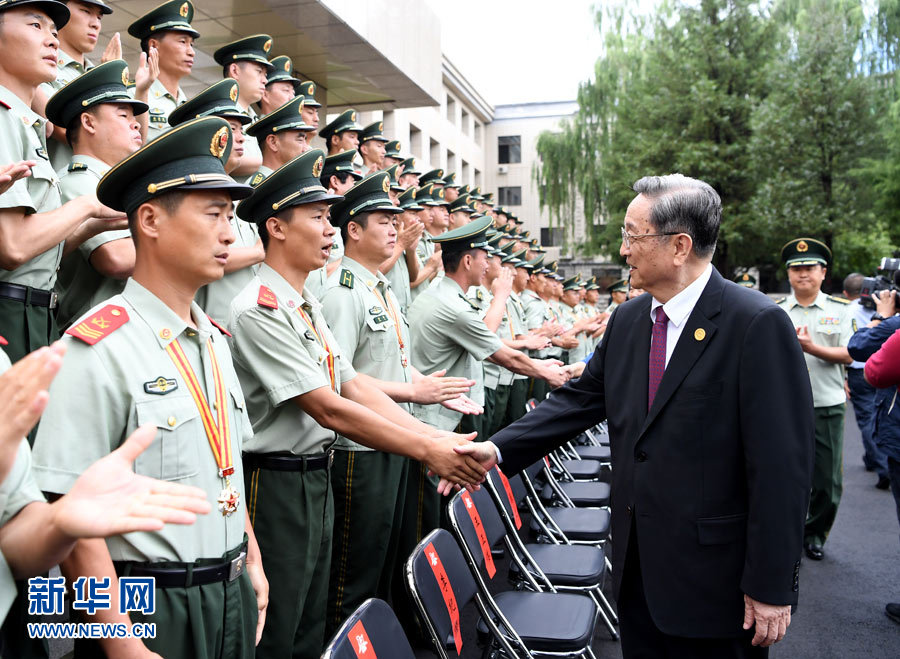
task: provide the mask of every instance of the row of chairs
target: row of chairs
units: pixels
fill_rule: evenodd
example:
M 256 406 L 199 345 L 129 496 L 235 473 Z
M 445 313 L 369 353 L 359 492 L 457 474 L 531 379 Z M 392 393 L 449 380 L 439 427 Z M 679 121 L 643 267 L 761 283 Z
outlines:
M 508 480 L 497 467 L 490 472 L 484 486 L 476 492 L 458 492 L 447 505 L 452 533 L 436 528 L 421 541 L 407 561 L 405 573 L 408 588 L 439 657 L 461 656 L 463 637 L 461 612 L 473 602 L 480 617 L 475 629 L 484 656 L 525 657 L 594 657 L 591 645 L 597 621 L 601 619 L 612 639 L 618 639 L 616 614 L 601 590 L 612 567 L 605 550 L 610 533 L 609 484 L 602 479 L 609 469 L 609 449 L 602 428 L 589 432 Z M 324 659 L 353 659 L 377 657 L 414 658 L 413 652 L 399 622 L 385 601 L 369 599 L 345 622 L 323 654 Z M 510 559 L 508 578 L 514 589 L 497 592 L 498 575 L 495 554 L 501 545 Z M 522 540 L 523 522 L 519 504 L 523 503 L 529 515 L 528 527 L 535 542 Z

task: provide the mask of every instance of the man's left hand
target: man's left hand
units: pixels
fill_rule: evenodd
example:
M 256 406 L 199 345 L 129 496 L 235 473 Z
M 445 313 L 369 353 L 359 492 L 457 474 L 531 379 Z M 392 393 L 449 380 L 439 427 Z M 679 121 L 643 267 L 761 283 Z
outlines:
M 791 605 L 780 606 L 761 603 L 744 594 L 745 610 L 743 629 L 748 630 L 755 624 L 755 633 L 752 640 L 754 646 L 768 647 L 782 640 L 791 621 Z
M 807 326 L 803 326 L 796 328 L 797 336 L 801 349 L 805 352 L 809 353 L 813 342 Z

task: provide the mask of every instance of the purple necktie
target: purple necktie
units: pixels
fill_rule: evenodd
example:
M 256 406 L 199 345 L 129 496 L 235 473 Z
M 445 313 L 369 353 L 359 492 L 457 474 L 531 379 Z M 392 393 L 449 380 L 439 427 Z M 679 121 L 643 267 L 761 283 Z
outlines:
M 653 326 L 649 359 L 648 407 L 648 411 L 652 406 L 653 402 L 664 373 L 666 364 L 666 344 L 668 319 L 661 305 L 657 310 L 656 320 Z

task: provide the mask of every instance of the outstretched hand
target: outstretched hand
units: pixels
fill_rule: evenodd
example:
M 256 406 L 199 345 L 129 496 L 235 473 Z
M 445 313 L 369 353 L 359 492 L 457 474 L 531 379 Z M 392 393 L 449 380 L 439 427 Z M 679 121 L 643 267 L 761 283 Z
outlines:
M 430 474 L 437 475 L 451 484 L 463 487 L 477 488 L 484 479 L 486 471 L 476 460 L 463 453 L 456 453 L 457 448 L 472 445 L 472 441 L 478 434 L 473 432 L 466 435 L 448 432 L 440 434 L 433 438 L 433 445 L 425 462 Z
M 439 403 L 453 399 L 468 392 L 475 382 L 467 378 L 453 377 L 445 377 L 446 368 L 428 375 L 423 375 L 414 382 L 415 397 L 412 402 L 425 405 Z
M 464 394 L 457 395 L 457 397 L 443 401 L 441 405 L 448 409 L 464 414 L 473 415 L 479 415 L 484 412 L 484 408 Z

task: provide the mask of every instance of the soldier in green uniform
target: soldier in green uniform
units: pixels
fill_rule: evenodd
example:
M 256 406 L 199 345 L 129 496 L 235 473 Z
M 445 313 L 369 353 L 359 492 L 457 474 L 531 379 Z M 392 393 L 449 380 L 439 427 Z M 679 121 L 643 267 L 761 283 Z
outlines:
M 263 93 L 258 103 L 260 117 L 264 116 L 278 109 L 298 95 L 302 82 L 293 76 L 293 67 L 292 60 L 286 56 L 278 56 L 269 60 L 271 67 Z
M 259 647 L 260 656 L 318 657 L 324 645 L 334 512 L 330 470 L 336 433 L 372 448 L 414 457 L 455 482 L 477 483 L 483 474 L 473 463 L 457 460 L 453 447 L 465 440 L 461 436 L 437 432 L 415 420 L 366 379 L 358 376 L 325 322 L 319 302 L 304 286 L 310 272 L 325 265 L 335 229 L 327 221 L 328 204 L 339 199 L 319 184 L 324 153 L 313 149 L 276 171 L 257 187 L 252 198 L 238 205 L 238 216 L 256 223 L 266 248 L 266 259 L 255 278 L 233 302 L 230 323 L 235 364 L 247 399 L 255 436 L 245 447 L 244 459 L 251 518 L 262 548 L 267 571 L 279 577 L 271 583 L 271 618 Z
M 732 280 L 739 285 L 749 288 L 756 288 L 757 282 L 756 278 L 751 275 L 747 273 L 743 273 L 745 274 L 738 275 Z
M 584 315 L 579 307 L 581 286 L 576 275 L 567 279 L 562 282 L 563 292 L 561 299 L 560 312 L 563 319 L 563 324 L 568 330 L 563 336 L 572 336 L 577 341 L 576 345 L 565 352 L 564 362 L 569 365 L 580 361 L 589 354 L 588 345 L 589 336 L 586 336 L 585 328 L 588 320 Z
M 421 375 L 410 363 L 410 331 L 389 281 L 377 270 L 398 236 L 393 220 L 400 209 L 393 205 L 383 188 L 386 173 L 373 174 L 346 193 L 346 197 L 332 208 L 331 222 L 344 234 L 345 253 L 340 270 L 330 275 L 323 300 L 323 314 L 344 354 L 349 357 L 356 372 L 372 378 L 375 385 L 408 412 L 410 403 L 458 405 L 454 399 L 469 390 L 472 380 Z M 397 556 L 406 486 L 407 458 L 370 449 L 342 436 L 337 439 L 331 486 L 336 506 L 328 611 L 328 636 L 365 600 L 371 597 L 389 598 L 391 579 L 405 556 Z
M 370 124 L 362 129 L 359 133 L 359 153 L 362 159 L 362 175 L 367 175 L 385 168 L 391 164 L 385 164 L 386 143 L 390 141 L 383 134 L 383 122 L 379 121 Z
M 460 196 L 459 191 L 461 186 L 456 181 L 456 172 L 448 173 L 442 178 L 445 192 L 445 200 L 449 203 L 456 201 Z
M 57 65 L 57 76 L 55 80 L 41 85 L 32 107 L 40 114 L 46 116 L 45 108 L 47 100 L 58 90 L 94 66 L 86 56 L 93 52 L 100 34 L 102 17 L 112 13 L 112 8 L 100 0 L 69 0 L 66 4 L 70 11 L 70 19 L 63 28 L 58 31 L 59 43 Z M 58 170 L 68 166 L 72 153 L 71 148 L 66 141 L 65 126 L 55 125 L 48 141 L 48 152 L 54 169 Z M 109 42 L 102 61 L 121 59 L 121 43 L 115 35 Z
M 253 276 L 265 255 L 254 225 L 242 222 L 233 216 L 229 219 L 236 239 L 230 246 L 224 276 L 202 287 L 194 298 L 197 303 L 216 322 L 223 324 L 228 320 L 231 302 Z M 243 156 L 245 140 L 243 128 L 251 120 L 236 103 L 239 99 L 239 86 L 236 80 L 226 79 L 214 84 L 172 112 L 169 117 L 169 123 L 175 127 L 193 118 L 209 116 L 221 117 L 227 121 L 232 131 L 233 147 L 225 167 L 226 173 L 231 174 L 237 170 Z
M 430 184 L 433 185 L 435 190 L 443 189 L 444 185 L 443 178 L 444 170 L 439 168 L 428 171 L 419 177 L 419 183 L 420 187 L 424 187 Z
M 60 180 L 61 202 L 66 203 L 85 194 L 93 194 L 99 181 L 111 167 L 141 147 L 140 126 L 135 117 L 148 111 L 147 104 L 130 98 L 124 81 L 128 67 L 124 60 L 112 60 L 92 69 L 64 87 L 52 97 L 46 108 L 47 119 L 55 124 L 67 127 L 67 137 L 72 144 L 74 154 Z M 101 301 L 120 293 L 134 266 L 134 246 L 128 229 L 108 230 L 104 222 L 85 222 L 66 242 L 66 255 L 61 261 L 58 276 L 59 306 L 56 319 L 62 328 Z
M 469 196 L 465 197 L 459 197 L 455 200 L 449 203 L 448 209 L 449 215 L 449 220 L 448 229 L 451 230 L 458 228 L 469 222 L 472 216 L 476 214 L 475 209 L 469 205 Z
M 238 106 L 255 122 L 259 116 L 254 109 L 254 104 L 260 101 L 265 93 L 268 75 L 276 70 L 267 58 L 272 46 L 272 38 L 266 34 L 258 34 L 231 42 L 214 51 L 213 57 L 223 68 L 223 77 L 238 80 L 239 90 Z M 263 162 L 260 145 L 249 139 L 245 145 L 245 151 L 240 164 L 233 174 L 237 177 L 246 177 L 248 184 Z
M 420 267 L 416 248 L 425 229 L 415 213 L 425 208 L 417 203 L 415 187 L 404 191 L 398 198 L 398 205 L 401 212 L 394 221 L 398 232 L 395 246 L 391 255 L 379 268 L 389 281 L 399 304 L 401 313 L 405 319 L 412 300 L 410 283 L 418 276 Z
M 112 592 L 117 592 L 118 575 L 155 577 L 156 612 L 148 618 L 162 631 L 155 639 L 119 638 L 99 641 L 108 656 L 151 651 L 168 658 L 251 658 L 265 619 L 267 585 L 247 510 L 240 455 L 243 445 L 252 435 L 244 400 L 223 330 L 210 320 L 193 301 L 197 288 L 223 275 L 233 235 L 229 221 L 233 199 L 249 195 L 252 188 L 236 183 L 224 170 L 231 146 L 230 128 L 223 118 L 205 117 L 177 126 L 113 167 L 98 184 L 98 197 L 111 207 L 127 214 L 136 249 L 134 274 L 121 294 L 88 312 L 67 331 L 68 352 L 40 426 L 34 452 L 35 473 L 42 491 L 64 495 L 91 462 L 113 451 L 139 425 L 155 425 L 155 441 L 135 463 L 136 473 L 200 487 L 219 509 L 190 525 L 112 537 L 107 542 L 81 541 L 61 566 L 65 575 L 109 578 Z M 94 622 L 128 623 L 128 617 L 114 609 L 96 612 Z M 101 649 L 90 639 L 76 642 L 76 656 L 99 657 Z M 68 437 L 70 428 L 92 429 L 74 442 Z
M 815 417 L 815 458 L 809 508 L 804 535 L 804 550 L 811 560 L 820 560 L 824 557 L 823 547 L 836 515 L 842 492 L 842 458 L 844 415 L 845 411 L 844 366 L 853 362 L 846 347 L 855 329 L 849 300 L 827 295 L 821 291 L 832 251 L 821 241 L 810 238 L 798 238 L 787 243 L 782 249 L 782 254 L 793 293 L 777 303 L 790 315 L 806 360 L 812 388 Z
M 389 167 L 396 164 L 401 166 L 404 160 L 404 159 L 401 153 L 401 142 L 398 140 L 390 140 L 385 145 L 384 167 Z M 402 166 L 400 172 L 402 175 Z
M 303 81 L 297 91 L 297 95 L 301 95 L 304 97 L 303 116 L 304 122 L 315 129 L 309 136 L 310 139 L 316 135 L 319 127 L 319 117 L 318 110 L 322 104 L 315 98 L 316 86 L 313 81 Z
M 414 156 L 401 161 L 402 171 L 398 179 L 399 184 L 406 189 L 419 187 L 419 176 L 421 173 L 416 166 L 416 160 Z
M 318 131 L 319 136 L 325 141 L 328 156 L 334 155 L 351 150 L 359 150 L 359 133 L 363 128 L 357 121 L 357 112 L 353 109 L 348 109 L 343 112 L 332 121 Z
M 628 298 L 629 284 L 629 280 L 626 278 L 614 282 L 606 289 L 610 296 L 610 301 L 606 309 L 606 311 L 611 313 L 616 307 L 625 302 Z
M 295 97 L 273 112 L 260 118 L 246 129 L 247 134 L 257 146 L 261 154 L 261 164 L 248 182 L 255 187 L 274 171 L 308 150 L 307 136 L 313 129 L 302 120 L 303 97 Z
M 167 118 L 173 110 L 188 100 L 180 85 L 181 80 L 191 74 L 195 58 L 194 41 L 201 36 L 191 25 L 194 9 L 190 0 L 170 0 L 141 16 L 128 27 L 128 34 L 139 40 L 143 58 L 149 58 L 154 50 L 158 55 L 158 76 L 149 87 L 147 101 L 150 105 L 146 141 L 152 140 L 171 128 Z M 137 94 L 137 86 L 132 93 Z
M 0 197 L 0 333 L 10 342 L 4 348 L 12 362 L 57 338 L 55 312 L 57 297 L 53 290 L 65 240 L 87 220 L 121 219 L 121 214 L 100 204 L 92 191 L 62 206 L 60 198 L 59 179 L 49 160 L 45 132 L 46 121 L 30 108 L 39 85 L 56 78 L 56 40 L 53 33 L 68 20 L 69 12 L 64 4 L 50 0 L 34 2 L 19 0 L 0 6 L 3 28 L 0 32 L 0 149 L 0 163 L 31 162 L 30 175 L 17 180 Z
M 442 271 L 442 263 L 439 253 L 435 248 L 434 237 L 442 234 L 447 230 L 449 222 L 449 213 L 443 213 L 441 207 L 446 203 L 440 198 L 434 199 L 434 186 L 430 184 L 418 188 L 416 194 L 416 202 L 423 208 L 417 212 L 424 229 L 416 248 L 416 252 L 419 263 L 418 276 L 410 280 L 412 302 L 431 285 Z

